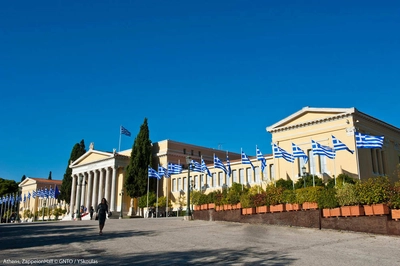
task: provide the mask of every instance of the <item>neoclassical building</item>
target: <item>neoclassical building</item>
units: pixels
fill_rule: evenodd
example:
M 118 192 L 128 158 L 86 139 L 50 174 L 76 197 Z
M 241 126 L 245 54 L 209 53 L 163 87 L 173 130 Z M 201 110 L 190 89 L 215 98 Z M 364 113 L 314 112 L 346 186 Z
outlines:
M 179 208 L 179 198 L 186 195 L 187 185 L 193 185 L 193 189 L 202 191 L 206 193 L 229 186 L 234 182 L 250 186 L 257 184 L 263 186 L 282 178 L 295 181 L 303 176 L 304 172 L 319 176 L 325 180 L 336 177 L 343 172 L 355 178 L 366 179 L 373 176 L 382 175 L 389 176 L 393 181 L 397 178 L 396 167 L 400 162 L 400 129 L 394 126 L 361 112 L 355 108 L 316 108 L 306 107 L 266 128 L 267 132 L 271 134 L 271 145 L 275 145 L 291 154 L 293 143 L 307 155 L 307 160 L 296 157 L 292 163 L 273 154 L 263 154 L 267 166 L 261 174 L 261 162 L 254 156 L 249 157 L 254 167 L 242 163 L 241 155 L 236 153 L 229 153 L 230 165 L 233 173 L 228 177 L 226 173 L 213 165 L 213 155 L 218 156 L 226 166 L 226 151 L 217 150 L 168 140 L 153 143 L 154 169 L 159 165 L 166 166 L 168 162 L 180 164 L 184 168 L 183 172 L 161 180 L 159 196 L 167 196 L 172 202 L 174 209 Z M 111 152 L 97 151 L 92 144 L 90 150 L 71 164 L 73 181 L 70 209 L 72 213 L 76 212 L 76 206 L 96 206 L 102 197 L 109 199 L 111 211 L 120 212 L 122 204 L 124 215 L 137 213 L 137 208 L 130 209 L 131 199 L 122 193 L 125 174 L 125 169 L 129 162 L 130 150 L 119 152 Z M 325 146 L 333 147 L 333 136 L 348 147 L 351 152 L 344 150 L 336 151 L 335 159 L 330 159 L 326 156 L 312 155 L 312 145 L 313 141 Z M 384 142 L 382 149 L 356 149 L 355 132 L 377 136 L 384 135 Z M 194 160 L 199 162 L 203 157 L 212 175 L 190 171 L 190 182 L 188 182 L 186 156 L 191 156 Z M 79 186 L 79 178 L 82 178 L 82 185 Z

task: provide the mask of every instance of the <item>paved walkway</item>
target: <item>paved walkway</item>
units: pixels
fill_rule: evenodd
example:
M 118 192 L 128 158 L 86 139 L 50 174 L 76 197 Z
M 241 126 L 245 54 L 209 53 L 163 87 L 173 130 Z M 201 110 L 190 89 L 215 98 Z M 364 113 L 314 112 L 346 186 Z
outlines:
M 260 265 L 340 265 L 365 266 L 372 265 L 387 266 L 400 265 L 400 237 L 323 230 L 263 225 L 256 225 L 222 222 L 194 221 L 185 221 L 181 218 L 171 217 L 172 218 L 128 219 L 119 220 L 115 219 L 107 220 L 102 237 L 98 233 L 97 221 L 77 221 L 45 222 L 18 224 L 0 224 L 0 264 L 7 265 L 29 263 L 36 265 L 92 264 L 103 265 Z

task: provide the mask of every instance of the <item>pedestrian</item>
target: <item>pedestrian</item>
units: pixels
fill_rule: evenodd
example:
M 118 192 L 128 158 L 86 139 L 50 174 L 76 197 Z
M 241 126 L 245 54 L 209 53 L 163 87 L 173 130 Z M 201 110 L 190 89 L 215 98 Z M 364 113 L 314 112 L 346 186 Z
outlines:
M 99 235 L 102 235 L 102 231 L 104 227 L 106 218 L 107 218 L 108 212 L 108 207 L 107 200 L 104 198 L 102 198 L 101 203 L 98 205 L 97 209 L 97 213 L 99 224 Z
M 92 205 L 90 208 L 90 220 L 92 220 L 94 212 L 94 209 Z

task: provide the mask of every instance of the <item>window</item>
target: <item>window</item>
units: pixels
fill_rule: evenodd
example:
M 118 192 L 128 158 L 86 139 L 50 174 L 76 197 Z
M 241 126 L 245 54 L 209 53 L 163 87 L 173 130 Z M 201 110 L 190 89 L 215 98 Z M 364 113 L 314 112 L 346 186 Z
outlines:
M 187 191 L 187 179 L 185 176 L 183 179 L 183 187 L 184 191 Z
M 194 155 L 194 151 L 192 149 L 191 151 L 191 155 L 193 156 Z
M 261 167 L 257 166 L 255 168 L 255 181 L 256 183 L 260 183 L 261 179 L 260 178 L 260 168 Z
M 222 187 L 224 183 L 223 176 L 223 172 L 219 172 L 218 174 L 219 178 L 218 176 L 219 182 L 219 186 Z
M 176 191 L 176 181 L 177 181 L 175 177 L 172 181 L 172 191 Z
M 240 184 L 245 184 L 244 169 L 242 168 L 240 169 L 239 170 L 239 174 Z
M 198 154 L 199 157 L 201 157 L 201 151 L 199 151 Z
M 254 181 L 252 175 L 252 168 L 248 168 L 246 169 L 247 175 L 247 182 L 249 183 L 253 183 Z
M 186 154 L 186 149 L 183 149 L 183 154 Z
M 270 166 L 266 165 L 265 169 L 264 167 L 264 172 L 260 175 L 262 176 L 262 180 L 268 180 L 268 170 Z
M 275 177 L 274 164 L 271 164 L 270 167 L 270 180 L 275 179 Z
M 237 170 L 232 170 L 232 182 L 238 183 L 237 174 Z M 400 156 L 399 159 L 400 161 Z
M 194 179 L 192 179 L 194 183 L 193 184 L 193 189 L 195 189 L 196 187 L 196 190 L 199 186 L 198 185 L 198 176 L 196 175 L 195 174 Z
M 217 186 L 216 181 L 216 173 L 212 173 L 212 187 L 216 187 Z
M 181 178 L 178 178 L 178 182 L 177 180 L 178 184 L 177 185 L 178 191 L 181 191 L 182 187 L 181 189 Z
M 311 150 L 308 150 L 307 152 L 309 159 L 309 174 L 314 175 L 316 175 L 315 159 L 313 155 Z

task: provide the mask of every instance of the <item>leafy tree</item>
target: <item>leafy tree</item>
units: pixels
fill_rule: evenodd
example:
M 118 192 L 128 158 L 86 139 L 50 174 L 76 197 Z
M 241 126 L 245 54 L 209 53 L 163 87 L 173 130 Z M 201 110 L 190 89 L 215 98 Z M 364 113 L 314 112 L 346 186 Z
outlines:
M 50 171 L 48 178 L 48 180 L 52 180 L 52 172 Z
M 18 183 L 17 183 L 13 180 L 8 180 L 1 178 L 0 179 L 0 196 L 3 195 L 9 194 L 13 194 L 17 192 L 18 192 Z
M 346 183 L 351 184 L 355 184 L 356 182 L 356 180 L 348 175 L 346 174 L 339 174 L 336 179 L 336 185 L 338 187 L 344 186 L 342 185 Z M 328 188 L 332 188 L 335 187 L 335 179 L 333 178 L 332 178 L 328 180 L 327 185 Z
M 59 198 L 60 200 L 64 200 L 68 203 L 70 203 L 71 192 L 72 186 L 72 169 L 69 167 L 70 163 L 76 160 L 81 156 L 86 153 L 86 150 L 83 138 L 80 143 L 76 143 L 73 148 L 71 152 L 66 171 L 63 178 L 62 185 L 61 185 Z
M 141 208 L 146 208 L 148 206 L 150 207 L 155 206 L 157 199 L 156 194 L 154 192 L 150 191 L 148 194 L 148 203 L 147 200 L 147 194 L 141 197 L 140 198 L 138 202 L 138 207 Z
M 305 182 L 304 181 L 304 177 L 298 179 L 296 183 L 295 184 L 295 189 L 302 188 L 304 187 L 304 182 L 305 184 L 305 187 L 312 187 L 313 185 L 313 175 L 307 175 L 305 178 Z M 324 186 L 322 179 L 314 175 L 314 178 L 315 186 Z
M 27 176 L 23 175 L 20 182 L 22 182 L 27 178 L 25 177 Z
M 276 187 L 281 187 L 287 189 L 292 189 L 293 191 L 293 181 L 291 180 L 285 180 L 281 178 L 277 181 L 276 182 Z
M 134 141 L 131 154 L 130 161 L 129 165 L 127 166 L 126 173 L 125 188 L 128 195 L 132 198 L 138 198 L 144 196 L 147 192 L 148 166 L 152 164 L 152 144 L 149 138 L 149 131 L 148 127 L 147 118 L 145 118 L 143 123 L 137 136 Z M 150 179 L 151 185 L 153 191 L 156 184 L 157 179 Z

